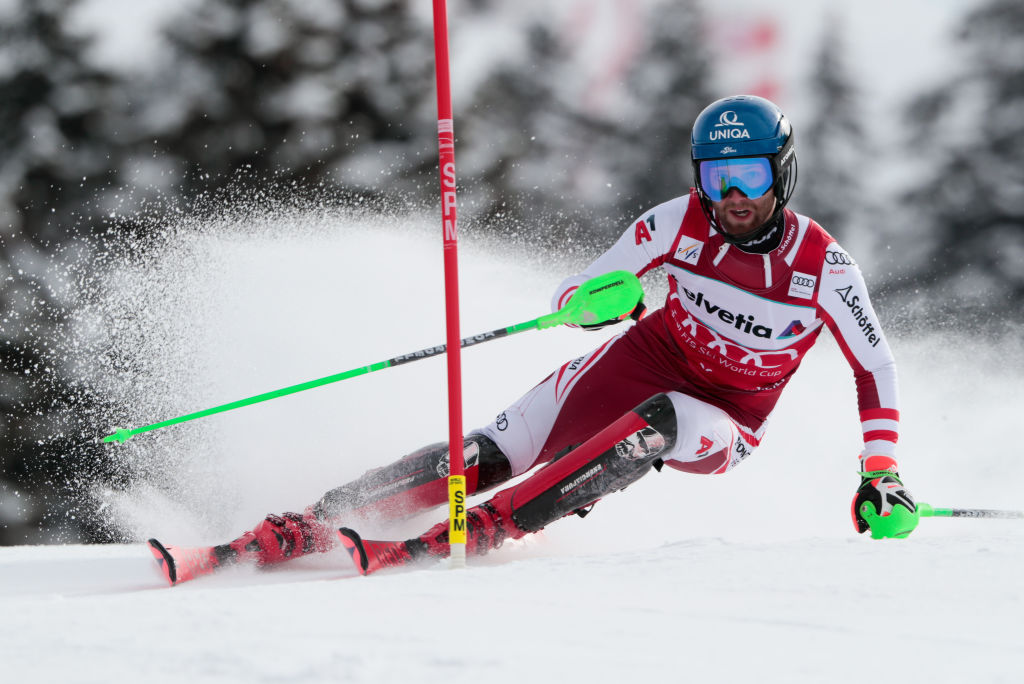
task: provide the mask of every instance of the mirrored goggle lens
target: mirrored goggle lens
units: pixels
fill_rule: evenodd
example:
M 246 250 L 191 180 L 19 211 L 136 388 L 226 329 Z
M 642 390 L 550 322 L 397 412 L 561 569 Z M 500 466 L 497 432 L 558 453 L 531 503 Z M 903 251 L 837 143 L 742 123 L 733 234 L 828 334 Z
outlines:
M 759 198 L 773 186 L 773 178 L 771 164 L 767 158 L 742 158 L 740 159 L 725 159 L 700 161 L 700 174 L 702 189 L 712 201 L 721 201 L 731 188 L 735 187 L 749 198 Z

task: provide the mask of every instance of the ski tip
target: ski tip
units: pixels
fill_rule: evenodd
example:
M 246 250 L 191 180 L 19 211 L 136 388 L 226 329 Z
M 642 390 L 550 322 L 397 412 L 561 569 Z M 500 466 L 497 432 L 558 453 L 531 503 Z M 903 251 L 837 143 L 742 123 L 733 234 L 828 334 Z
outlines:
M 342 545 L 349 554 L 361 575 L 368 575 L 368 561 L 363 542 L 358 533 L 349 528 L 342 527 L 338 529 L 337 533 Z
M 168 582 L 170 586 L 174 586 L 177 582 L 177 575 L 174 560 L 163 544 L 154 538 L 148 539 L 148 544 L 162 574 Z

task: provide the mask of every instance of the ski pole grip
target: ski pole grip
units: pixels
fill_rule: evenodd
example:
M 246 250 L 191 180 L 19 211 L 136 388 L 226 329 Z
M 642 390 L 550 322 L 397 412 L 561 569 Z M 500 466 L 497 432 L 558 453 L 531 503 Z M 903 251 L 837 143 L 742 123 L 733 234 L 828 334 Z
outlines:
M 558 311 L 538 319 L 540 329 L 568 323 L 579 325 L 590 325 L 628 316 L 643 300 L 644 292 L 638 278 L 630 271 L 620 270 L 610 272 L 585 281 L 577 290 L 567 304 Z

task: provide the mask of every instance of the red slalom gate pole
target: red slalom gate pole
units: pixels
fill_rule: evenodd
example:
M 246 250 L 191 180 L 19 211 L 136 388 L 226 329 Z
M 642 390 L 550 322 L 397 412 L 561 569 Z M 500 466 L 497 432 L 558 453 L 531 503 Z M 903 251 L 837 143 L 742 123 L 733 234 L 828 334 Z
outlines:
M 463 448 L 461 368 L 457 245 L 458 241 L 453 125 L 449 68 L 448 32 L 445 0 L 433 0 L 433 14 L 436 82 L 437 86 L 439 158 L 443 228 L 444 275 L 446 308 L 446 332 L 449 427 L 449 447 L 450 471 L 448 480 L 449 502 L 449 537 L 451 552 L 450 563 L 453 568 L 466 567 L 466 486 Z

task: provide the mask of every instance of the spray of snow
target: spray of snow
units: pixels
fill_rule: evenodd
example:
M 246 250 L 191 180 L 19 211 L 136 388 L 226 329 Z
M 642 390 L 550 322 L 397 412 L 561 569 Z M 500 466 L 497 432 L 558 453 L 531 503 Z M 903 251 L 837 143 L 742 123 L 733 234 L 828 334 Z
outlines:
M 193 222 L 173 232 L 157 255 L 110 271 L 106 296 L 81 322 L 105 333 L 104 371 L 91 373 L 116 400 L 120 418 L 135 427 L 354 368 L 444 341 L 441 248 L 432 221 L 413 215 L 372 216 L 337 210 L 249 214 L 249 218 Z M 255 524 L 265 513 L 302 509 L 332 487 L 446 435 L 445 364 L 436 358 L 138 436 L 109 454 L 136 475 L 123 491 L 97 491 L 128 540 L 153 536 L 196 543 L 222 541 Z M 545 535 L 568 548 L 602 548 L 610 530 L 638 549 L 691 536 L 723 536 L 756 539 L 845 534 L 849 524 L 843 500 L 849 498 L 860 440 L 852 378 L 835 344 L 827 336 L 811 354 L 782 401 L 763 448 L 742 467 L 722 477 L 694 477 L 673 473 L 650 477 L 600 504 L 587 524 L 560 523 Z M 1020 353 L 1013 355 L 1014 337 L 967 346 L 960 333 L 922 331 L 891 341 L 901 362 L 904 425 L 901 462 L 910 487 L 935 505 L 1014 507 L 1021 468 L 1000 437 L 1009 411 L 1019 410 Z M 462 335 L 504 327 L 545 313 L 549 293 L 574 264 L 545 255 L 464 240 L 461 263 Z M 578 356 L 600 341 L 598 335 L 564 329 L 524 334 L 464 351 L 465 428 L 483 424 L 563 361 Z M 647 300 L 655 306 L 663 296 L 663 284 L 654 280 Z M 763 511 L 783 510 L 784 521 Z

